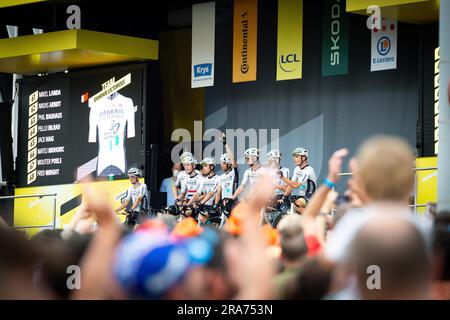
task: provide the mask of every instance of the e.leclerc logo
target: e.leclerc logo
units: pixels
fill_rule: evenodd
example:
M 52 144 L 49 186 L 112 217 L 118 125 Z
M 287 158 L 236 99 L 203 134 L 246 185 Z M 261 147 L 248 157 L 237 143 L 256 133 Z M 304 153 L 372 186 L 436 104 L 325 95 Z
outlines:
M 383 56 L 387 55 L 389 53 L 391 46 L 391 42 L 389 38 L 387 36 L 383 36 L 378 40 L 377 49 L 378 53 Z
M 212 65 L 211 63 L 208 63 L 204 64 L 199 64 L 194 66 L 194 77 L 196 78 L 198 77 L 211 76 L 212 70 Z
M 286 72 L 292 72 L 296 70 L 298 65 L 299 64 L 294 64 L 295 67 L 293 69 L 288 67 L 290 66 L 294 63 L 298 63 L 301 61 L 297 59 L 297 55 L 295 54 L 288 54 L 286 55 L 282 55 L 280 56 L 279 65 L 282 70 Z

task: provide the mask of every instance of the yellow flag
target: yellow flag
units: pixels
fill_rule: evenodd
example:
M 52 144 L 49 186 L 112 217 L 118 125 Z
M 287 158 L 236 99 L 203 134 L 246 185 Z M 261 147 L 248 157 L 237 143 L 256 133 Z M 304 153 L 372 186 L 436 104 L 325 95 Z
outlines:
M 281 80 L 300 79 L 302 78 L 302 66 L 303 58 L 302 53 L 303 31 L 303 0 L 279 0 L 278 5 L 278 25 L 277 48 L 277 72 L 276 77 L 277 81 Z
M 233 83 L 239 82 L 254 81 L 256 80 L 257 65 L 257 8 L 258 0 L 234 0 L 234 7 L 233 30 Z

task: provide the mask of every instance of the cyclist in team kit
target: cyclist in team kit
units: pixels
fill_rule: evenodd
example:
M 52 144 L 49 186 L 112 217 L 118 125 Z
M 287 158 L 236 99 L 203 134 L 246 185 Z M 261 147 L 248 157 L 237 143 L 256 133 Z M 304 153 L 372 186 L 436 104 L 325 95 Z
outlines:
M 139 178 L 142 177 L 142 173 L 140 169 L 136 168 L 130 168 L 128 171 L 128 176 L 132 185 L 128 188 L 126 200 L 114 211 L 118 213 L 127 208 L 131 201 L 131 207 L 126 210 L 127 217 L 126 218 L 125 224 L 131 227 L 133 227 L 140 223 L 141 218 L 148 213 L 148 194 L 147 187 L 145 183 L 140 183 Z
M 200 210 L 199 224 L 204 224 L 209 217 L 209 213 L 214 209 L 214 202 L 219 188 L 220 182 L 220 178 L 215 172 L 215 164 L 213 158 L 204 158 L 201 163 L 202 168 L 201 172 L 203 176 L 203 183 L 202 187 L 194 196 L 194 202 L 198 202 L 198 206 Z
M 248 184 L 251 189 L 260 178 L 264 170 L 263 169 L 259 159 L 260 155 L 258 148 L 250 148 L 245 151 L 244 157 L 245 155 L 245 160 L 249 167 L 245 172 L 243 178 L 242 182 L 230 199 L 236 200 Z
M 185 182 L 188 177 L 188 175 L 186 172 L 183 164 L 185 159 L 189 157 L 193 158 L 194 157 L 192 153 L 188 151 L 186 151 L 182 153 L 180 157 L 180 162 L 183 166 L 183 170 L 179 172 L 177 178 L 175 182 L 175 187 L 177 188 L 177 192 L 180 193 L 183 183 Z M 194 166 L 195 171 L 199 174 L 201 173 L 197 170 L 196 170 Z
M 296 166 L 293 173 L 291 180 L 287 177 L 280 171 L 279 172 L 280 178 L 286 183 L 288 187 L 284 194 L 283 200 L 291 194 L 293 190 L 299 188 L 299 198 L 294 202 L 296 211 L 302 214 L 308 202 L 311 198 L 316 189 L 317 183 L 317 177 L 314 169 L 308 164 L 308 159 L 309 153 L 305 148 L 299 147 L 301 148 L 295 148 L 292 152 L 294 162 Z
M 239 175 L 237 167 L 237 163 L 234 157 L 231 149 L 228 145 L 226 141 L 226 137 L 224 135 L 222 141 L 226 151 L 227 152 L 221 155 L 220 160 L 221 168 L 223 172 L 220 176 L 220 183 L 218 191 L 216 195 L 215 204 L 219 204 L 220 200 L 227 199 L 231 199 L 238 187 L 239 179 Z
M 203 187 L 204 177 L 194 168 L 197 164 L 197 160 L 192 156 L 187 156 L 182 159 L 183 161 L 183 166 L 187 175 L 187 177 L 183 183 L 181 183 L 181 193 L 178 197 L 176 202 L 181 203 L 185 202 L 186 206 L 190 206 L 194 204 L 194 201 L 199 200 L 198 197 L 194 197 L 197 193 L 201 194 Z
M 269 167 L 274 169 L 278 172 L 279 171 L 281 171 L 284 177 L 288 177 L 290 176 L 290 172 L 289 168 L 281 166 L 281 161 L 282 155 L 280 151 L 276 149 L 269 151 L 268 156 L 267 154 L 268 160 L 268 165 Z M 279 198 L 283 197 L 282 196 L 286 191 L 288 186 L 287 185 L 282 179 L 281 177 L 277 177 L 277 183 L 275 191 L 276 196 Z

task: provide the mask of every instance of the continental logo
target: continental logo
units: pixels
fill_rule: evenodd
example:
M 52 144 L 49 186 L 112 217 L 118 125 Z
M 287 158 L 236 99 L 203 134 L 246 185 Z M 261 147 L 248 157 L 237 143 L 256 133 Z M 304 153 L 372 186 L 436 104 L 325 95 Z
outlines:
M 242 19 L 241 23 L 242 25 L 242 47 L 241 54 L 242 60 L 240 69 L 243 74 L 247 73 L 249 69 L 248 60 L 248 13 L 246 12 L 241 15 Z
M 279 65 L 282 70 L 286 72 L 292 72 L 296 70 L 298 68 L 300 61 L 297 57 L 297 54 L 289 54 L 285 55 L 281 55 L 279 61 Z
M 27 162 L 27 186 L 35 181 L 36 181 L 37 173 L 36 171 L 37 167 L 37 131 L 38 114 L 37 116 L 38 107 L 38 103 L 39 93 L 40 92 L 36 91 L 29 96 L 28 119 L 28 151 Z

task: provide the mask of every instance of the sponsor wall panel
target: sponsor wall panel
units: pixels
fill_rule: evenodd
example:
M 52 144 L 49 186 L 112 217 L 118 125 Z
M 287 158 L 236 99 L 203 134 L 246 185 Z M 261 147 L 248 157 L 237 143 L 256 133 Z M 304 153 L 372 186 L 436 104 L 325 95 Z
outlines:
M 192 48 L 191 87 L 194 88 L 212 86 L 214 85 L 214 54 L 215 32 L 215 2 L 209 2 L 207 3 L 197 4 L 192 6 Z
M 234 3 L 233 26 L 233 83 L 251 81 L 255 81 L 257 76 L 257 12 L 258 0 L 235 0 Z
M 322 57 L 322 76 L 344 75 L 348 73 L 348 49 L 349 45 L 348 32 L 348 17 L 346 11 L 346 0 L 323 0 L 323 22 Z
M 303 0 L 278 0 L 278 24 L 277 47 L 277 65 L 276 80 L 302 79 L 303 48 Z
M 377 71 L 395 69 L 397 68 L 397 29 L 398 31 L 397 21 L 387 19 L 383 18 L 381 22 L 381 30 L 374 28 L 371 32 L 371 71 Z
M 277 13 L 278 1 L 259 1 L 258 6 L 258 16 L 266 22 L 259 24 L 260 36 L 266 41 L 259 41 L 258 58 L 259 69 L 257 81 L 248 86 L 239 86 L 238 90 L 231 83 L 232 55 L 232 40 L 230 32 L 233 27 L 233 20 L 229 19 L 218 22 L 216 29 L 218 34 L 229 34 L 225 41 L 216 43 L 216 86 L 206 89 L 205 114 L 205 128 L 256 130 L 258 141 L 265 140 L 260 138 L 259 132 L 266 132 L 269 141 L 272 137 L 271 129 L 277 129 L 280 140 L 279 147 L 283 154 L 282 165 L 290 168 L 292 173 L 294 166 L 290 155 L 293 148 L 302 146 L 310 150 L 311 164 L 321 179 L 325 177 L 327 161 L 334 151 L 345 146 L 350 149 L 350 157 L 355 154 L 362 141 L 372 135 L 381 133 L 397 135 L 406 139 L 413 148 L 416 144 L 417 109 L 411 106 L 419 106 L 419 97 L 417 91 L 419 59 L 417 48 L 419 37 L 417 26 L 401 22 L 398 52 L 398 56 L 401 62 L 395 72 L 370 72 L 368 65 L 370 57 L 370 42 L 369 31 L 366 27 L 367 16 L 349 14 L 349 26 L 362 26 L 349 28 L 349 38 L 355 45 L 349 48 L 349 56 L 348 75 L 341 77 L 321 77 L 322 47 L 321 31 L 322 27 L 322 1 L 304 1 L 304 37 L 303 57 L 306 62 L 303 67 L 304 80 L 274 82 L 275 62 L 277 58 L 276 46 L 277 32 Z M 346 191 L 346 179 L 343 179 L 337 187 L 337 191 Z M 237 160 L 243 158 L 243 151 L 239 151 L 235 141 L 235 152 Z M 252 147 L 247 139 L 244 147 Z M 262 155 L 262 162 L 266 162 L 266 155 Z M 230 8 L 229 17 L 234 12 Z M 242 171 L 247 167 L 242 165 Z

